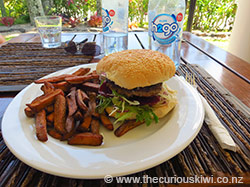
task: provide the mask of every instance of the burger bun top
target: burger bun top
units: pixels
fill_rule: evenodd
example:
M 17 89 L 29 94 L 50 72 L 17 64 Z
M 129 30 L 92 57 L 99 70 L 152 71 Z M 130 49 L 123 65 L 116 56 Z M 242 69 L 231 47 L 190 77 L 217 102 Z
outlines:
M 138 87 L 144 87 L 149 86 L 160 83 L 169 79 L 174 75 L 176 70 L 174 62 L 166 55 L 160 52 L 147 49 L 133 49 L 131 50 L 126 50 L 119 52 L 113 53 L 101 59 L 97 65 L 96 71 L 99 74 L 105 73 L 106 78 L 112 81 L 117 85 L 123 88 L 132 89 Z

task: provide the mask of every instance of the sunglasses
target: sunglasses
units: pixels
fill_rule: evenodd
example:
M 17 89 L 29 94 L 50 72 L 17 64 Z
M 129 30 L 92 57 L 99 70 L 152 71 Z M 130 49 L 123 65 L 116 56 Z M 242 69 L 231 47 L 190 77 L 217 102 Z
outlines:
M 74 42 L 73 40 L 75 39 L 76 35 L 74 35 L 74 37 L 70 40 L 65 42 L 64 46 L 64 50 L 67 52 L 72 54 L 81 53 L 87 56 L 97 56 L 101 54 L 101 47 L 94 42 L 87 42 L 88 40 L 88 38 L 87 38 L 82 41 L 78 43 Z

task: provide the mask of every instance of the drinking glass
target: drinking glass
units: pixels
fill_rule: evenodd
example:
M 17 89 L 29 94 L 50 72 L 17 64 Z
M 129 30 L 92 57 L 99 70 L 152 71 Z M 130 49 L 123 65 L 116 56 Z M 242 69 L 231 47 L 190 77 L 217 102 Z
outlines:
M 103 34 L 103 46 L 105 55 L 116 52 L 120 51 L 125 50 L 128 48 L 128 0 L 121 0 L 117 1 L 109 0 L 102 0 L 102 12 Z
M 41 40 L 44 48 L 55 48 L 61 46 L 61 38 L 62 22 L 62 18 L 59 16 L 38 16 L 40 17 L 35 17 L 35 20 L 36 26 L 40 35 Z

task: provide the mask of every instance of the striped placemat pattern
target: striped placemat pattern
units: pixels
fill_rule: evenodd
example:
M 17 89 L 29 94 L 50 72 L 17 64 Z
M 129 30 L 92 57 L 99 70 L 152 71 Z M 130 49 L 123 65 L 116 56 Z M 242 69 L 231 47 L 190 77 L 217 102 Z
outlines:
M 179 177 L 204 176 L 222 177 L 239 176 L 243 176 L 247 179 L 249 179 L 250 163 L 250 147 L 249 149 L 250 142 L 249 109 L 246 107 L 213 79 L 200 67 L 186 64 L 181 64 L 177 73 L 177 75 L 184 76 L 188 73 L 194 75 L 197 83 L 199 92 L 203 95 L 214 110 L 222 123 L 228 130 L 238 147 L 237 152 L 228 151 L 221 148 L 205 122 L 204 122 L 200 132 L 190 145 L 177 155 L 171 159 L 155 167 L 129 176 L 136 177 L 141 177 L 145 176 L 152 177 Z M 103 179 L 97 180 L 83 180 L 71 179 L 55 176 L 38 171 L 26 165 L 17 159 L 8 149 L 4 143 L 2 137 L 0 137 L 0 186 L 87 186 L 117 186 L 116 179 L 110 184 L 105 183 Z M 143 186 L 140 182 L 139 184 L 133 184 L 133 186 Z M 128 186 L 128 184 L 122 183 L 119 186 Z M 148 184 L 144 184 L 144 186 L 154 186 L 149 183 Z
M 86 56 L 82 54 L 75 54 L 73 55 L 66 52 L 63 47 L 56 48 L 50 49 L 42 48 L 41 43 L 9 43 L 0 48 L 0 92 L 15 91 L 19 91 L 26 86 L 35 80 L 55 71 L 78 65 L 83 64 L 89 63 L 93 58 L 92 56 Z

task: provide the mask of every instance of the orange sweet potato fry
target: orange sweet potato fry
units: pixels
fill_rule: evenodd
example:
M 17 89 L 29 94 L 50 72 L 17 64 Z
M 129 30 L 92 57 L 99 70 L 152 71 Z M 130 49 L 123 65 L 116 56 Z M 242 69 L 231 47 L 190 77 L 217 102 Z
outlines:
M 93 116 L 97 118 L 99 118 L 99 113 L 96 112 L 96 94 L 94 92 L 90 92 L 89 95 L 90 100 L 89 100 L 88 104 L 89 108 L 89 113 Z
M 92 119 L 90 128 L 92 133 L 97 134 L 101 134 L 99 132 L 100 126 L 99 121 L 95 119 Z
M 52 113 L 54 110 L 54 105 L 52 104 L 50 105 L 45 108 L 45 109 L 47 113 Z
M 54 113 L 55 112 L 51 113 L 48 115 L 47 114 L 46 120 L 51 123 L 54 123 Z
M 79 120 L 79 121 L 83 120 L 84 117 L 82 113 L 78 110 L 77 110 L 74 115 L 75 120 Z
M 54 126 L 55 130 L 56 130 L 61 134 L 65 134 L 66 132 L 65 128 L 66 116 L 66 100 L 64 96 L 60 95 L 58 95 L 58 97 L 57 95 L 55 99 L 54 110 Z
M 64 133 L 61 139 L 61 141 L 63 141 L 67 140 L 73 136 L 75 133 L 76 135 L 76 131 L 79 124 L 75 119 L 74 116 L 68 116 L 66 120 L 65 128 L 67 132 L 66 133 L 65 135 Z
M 34 112 L 27 104 L 27 106 L 24 110 L 25 113 L 27 117 L 34 117 L 36 112 Z M 39 102 L 41 99 L 42 98 L 45 96 L 43 95 L 36 97 L 31 103 Z
M 38 139 L 39 140 L 43 142 L 47 141 L 48 140 L 47 133 L 46 118 L 46 114 L 45 110 L 42 110 L 36 114 L 35 119 L 36 135 Z
M 72 136 L 76 134 L 76 129 L 71 129 L 73 130 L 69 132 L 65 134 L 64 134 L 60 140 L 63 141 L 70 139 Z
M 129 131 L 130 130 L 144 123 L 142 122 L 137 122 L 134 120 L 131 120 L 127 121 L 120 125 L 115 131 L 116 132 L 114 132 L 117 137 L 119 137 L 123 135 Z
M 107 129 L 112 131 L 114 128 L 112 123 L 108 117 L 104 114 L 100 114 L 100 119 L 104 127 L 107 128 Z
M 51 78 L 46 78 L 33 81 L 37 84 L 41 84 L 47 82 L 54 83 L 58 82 L 63 81 L 66 79 L 64 78 L 73 77 L 74 77 L 74 75 L 66 74 L 62 74 L 62 75 L 50 77 Z
M 44 93 L 45 94 L 46 94 L 55 90 L 55 88 L 52 83 L 46 82 L 45 82 L 43 86 L 42 85 L 41 89 Z
M 82 76 L 88 73 L 91 69 L 92 68 L 79 68 L 78 70 L 71 74 L 77 76 Z
M 100 76 L 94 74 L 92 75 L 88 75 L 78 76 L 68 77 L 64 79 L 71 84 L 81 84 L 89 80 L 96 79 L 100 78 L 98 77 Z
M 73 116 L 68 116 L 66 120 L 65 127 L 67 133 L 71 132 L 74 128 L 75 126 L 75 120 Z
M 80 92 L 82 99 L 84 102 L 89 100 L 89 98 L 87 94 L 82 90 Z
M 38 98 L 37 98 L 30 103 L 32 104 L 27 104 L 27 106 L 31 108 L 33 112 L 37 113 L 38 112 L 45 108 L 46 107 L 54 103 L 55 97 L 58 95 L 64 95 L 64 94 L 61 89 L 56 89 L 56 90 L 49 93 L 45 95 L 43 95 Z
M 81 110 L 86 111 L 88 110 L 88 108 L 84 102 L 82 96 L 81 90 L 79 88 L 76 92 L 76 100 L 78 105 Z
M 97 73 L 95 69 L 94 71 L 93 71 L 87 75 L 97 75 Z
M 92 120 L 92 116 L 88 113 L 87 112 L 84 116 L 83 122 L 79 125 L 78 129 L 82 131 L 87 131 L 89 128 Z
M 98 146 L 102 144 L 103 137 L 101 136 L 103 135 L 97 134 L 96 134 L 88 132 L 86 132 L 82 133 L 76 134 L 68 140 L 68 144 L 73 145 L 87 145 Z
M 76 88 L 74 88 L 76 87 L 72 88 L 70 92 L 66 97 L 68 109 L 68 115 L 70 116 L 74 115 L 77 110 L 78 106 L 77 108 L 76 97 Z
M 48 132 L 49 135 L 54 138 L 60 140 L 62 139 L 62 135 L 59 133 L 54 129 L 49 129 Z
M 46 97 L 47 94 L 43 94 L 43 95 L 38 96 L 34 99 L 33 99 L 31 103 L 38 102 L 45 97 Z
M 89 82 L 86 82 L 82 84 L 84 90 L 91 91 L 92 92 L 96 92 L 97 93 L 100 87 L 100 84 L 93 83 Z
M 71 83 L 70 85 L 69 83 L 65 81 L 61 81 L 63 82 L 53 83 L 53 85 L 55 88 L 63 90 L 65 92 L 69 91 L 71 87 Z
M 34 113 L 35 114 L 31 109 L 30 107 L 26 107 L 24 110 L 25 113 L 27 117 L 34 117 Z

